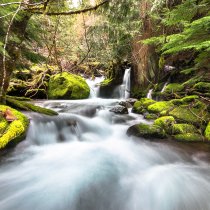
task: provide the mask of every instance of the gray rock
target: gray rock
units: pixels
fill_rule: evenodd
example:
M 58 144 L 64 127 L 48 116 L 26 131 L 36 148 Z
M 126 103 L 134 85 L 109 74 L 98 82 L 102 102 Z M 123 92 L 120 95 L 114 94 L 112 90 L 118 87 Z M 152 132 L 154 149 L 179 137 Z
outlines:
M 128 114 L 128 109 L 126 107 L 119 105 L 116 106 L 109 110 L 111 112 L 113 112 L 117 114 Z

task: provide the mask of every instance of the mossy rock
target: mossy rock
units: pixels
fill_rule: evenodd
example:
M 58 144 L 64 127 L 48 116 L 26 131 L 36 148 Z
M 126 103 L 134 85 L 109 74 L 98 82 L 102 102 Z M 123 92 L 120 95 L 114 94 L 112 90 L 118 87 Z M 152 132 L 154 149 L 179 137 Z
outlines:
M 206 139 L 210 141 L 210 120 L 205 130 L 204 134 Z
M 170 116 L 164 116 L 162 117 L 161 117 L 157 119 L 154 121 L 154 125 L 158 126 L 162 128 L 169 134 L 173 133 L 172 132 L 172 128 L 175 123 L 175 121 L 174 117 Z
M 103 80 L 100 84 L 100 86 L 105 87 L 103 86 L 108 86 L 112 85 L 113 79 L 107 79 Z
M 171 112 L 170 110 L 169 115 L 173 116 L 176 120 L 177 122 L 182 123 L 186 123 L 193 124 L 199 126 L 205 122 L 209 117 L 209 113 L 202 109 L 192 108 L 187 107 L 189 106 L 178 106 L 180 107 L 175 107 Z
M 148 106 L 157 102 L 151 99 L 145 98 L 143 98 L 141 99 L 140 100 L 135 102 L 133 107 L 132 112 L 136 113 L 141 114 L 145 113 Z
M 82 77 L 65 72 L 51 76 L 49 83 L 48 92 L 48 98 L 51 99 L 83 99 L 88 98 L 90 93 L 90 89 L 86 82 Z
M 45 108 L 38 106 L 35 105 L 24 101 L 19 101 L 14 99 L 10 97 L 8 97 L 6 98 L 7 104 L 8 104 L 13 107 L 18 109 L 28 111 L 32 111 L 43 114 L 51 116 L 58 115 L 58 113 L 53 110 Z
M 165 133 L 164 129 L 161 128 L 161 127 L 154 125 L 149 125 L 141 123 L 139 124 L 137 124 L 132 126 L 127 130 L 127 134 L 128 136 L 132 136 L 148 138 L 161 138 L 161 139 L 166 137 L 166 133 Z
M 27 130 L 29 124 L 29 120 L 28 119 L 25 115 L 18 111 L 9 107 L 4 105 L 0 105 L 0 111 L 5 112 L 7 108 L 8 109 L 9 109 L 16 118 L 17 119 L 9 123 L 8 122 L 6 123 L 4 119 L 3 121 L 1 116 L 1 120 L 0 122 L 1 126 L 3 123 L 4 127 L 2 131 L 1 129 L 0 138 L 0 149 L 2 149 L 6 147 L 8 145 L 12 145 L 17 143 L 22 140 L 23 140 Z
M 210 83 L 206 82 L 200 82 L 196 84 L 192 87 L 197 91 L 202 92 L 210 92 Z
M 170 94 L 173 93 L 180 92 L 184 90 L 184 86 L 182 84 L 176 83 L 172 83 L 168 84 L 165 88 L 164 93 Z
M 175 135 L 179 134 L 194 133 L 199 133 L 199 132 L 195 126 L 190 124 L 174 124 L 173 127 L 173 134 Z
M 195 133 L 186 133 L 184 134 L 178 134 L 173 136 L 174 139 L 178 141 L 182 141 L 193 142 L 204 141 L 204 137 L 199 134 Z
M 154 120 L 158 118 L 158 115 L 157 115 L 153 113 L 146 113 L 145 115 L 144 113 L 144 118 L 150 120 Z
M 159 101 L 161 102 L 157 102 L 153 104 L 148 106 L 147 110 L 152 113 L 161 113 L 163 111 L 168 111 L 174 107 L 173 103 L 172 103 L 169 101 Z
M 6 119 L 2 116 L 2 113 L 0 113 L 0 137 L 2 135 L 7 128 L 9 124 Z

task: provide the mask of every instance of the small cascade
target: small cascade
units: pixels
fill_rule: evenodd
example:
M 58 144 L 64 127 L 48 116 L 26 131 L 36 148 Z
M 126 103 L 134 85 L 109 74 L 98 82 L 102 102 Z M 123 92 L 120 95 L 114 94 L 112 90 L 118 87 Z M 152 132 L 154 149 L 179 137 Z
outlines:
M 130 97 L 130 82 L 131 84 L 130 80 L 131 68 L 128 68 L 127 70 L 126 68 L 123 79 L 123 83 L 120 85 L 116 87 L 113 93 L 114 97 L 117 98 L 126 99 Z
M 89 98 L 97 98 L 99 96 L 99 92 L 100 86 L 97 84 L 100 84 L 104 79 L 103 75 L 102 77 L 95 77 L 95 78 L 94 80 L 90 79 L 87 79 L 86 81 L 88 85 L 90 88 L 90 94 Z
M 168 84 L 168 82 L 166 82 L 163 87 L 161 91 L 162 94 L 165 90 L 166 88 L 166 87 Z
M 152 90 L 151 88 L 147 94 L 147 98 L 152 99 L 153 88 Z

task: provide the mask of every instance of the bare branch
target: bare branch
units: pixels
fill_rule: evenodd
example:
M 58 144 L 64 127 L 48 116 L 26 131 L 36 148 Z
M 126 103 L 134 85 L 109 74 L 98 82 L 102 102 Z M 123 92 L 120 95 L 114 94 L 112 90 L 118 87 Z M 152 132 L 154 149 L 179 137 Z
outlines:
M 39 11 L 33 11 L 33 8 L 30 12 L 34 14 L 44 14 L 50 16 L 66 15 L 70 15 L 79 14 L 91 11 L 96 10 L 103 5 L 111 1 L 109 0 L 105 0 L 100 3 L 92 7 L 90 7 L 83 9 L 71 11 L 65 12 L 46 12 L 46 13 Z

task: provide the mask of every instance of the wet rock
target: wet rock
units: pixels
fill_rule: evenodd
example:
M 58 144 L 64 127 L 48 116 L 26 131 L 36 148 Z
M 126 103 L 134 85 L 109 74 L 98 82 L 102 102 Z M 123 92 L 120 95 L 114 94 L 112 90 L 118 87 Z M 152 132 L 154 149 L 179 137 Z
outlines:
M 134 125 L 130 127 L 129 127 L 126 134 L 129 136 L 141 137 L 148 138 L 159 138 L 161 139 L 166 137 L 166 133 L 165 132 L 161 127 L 154 125 L 149 125 L 142 123 Z
M 129 98 L 125 100 L 127 101 L 126 102 L 132 105 L 133 107 L 134 103 L 138 100 L 134 98 Z
M 126 107 L 119 105 L 116 106 L 109 110 L 111 112 L 113 112 L 117 114 L 128 114 L 128 109 Z
M 127 108 L 131 108 L 132 106 L 129 102 L 125 101 L 121 101 L 120 103 L 119 101 L 119 105 L 123 106 Z

